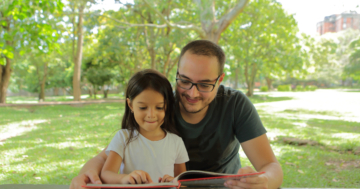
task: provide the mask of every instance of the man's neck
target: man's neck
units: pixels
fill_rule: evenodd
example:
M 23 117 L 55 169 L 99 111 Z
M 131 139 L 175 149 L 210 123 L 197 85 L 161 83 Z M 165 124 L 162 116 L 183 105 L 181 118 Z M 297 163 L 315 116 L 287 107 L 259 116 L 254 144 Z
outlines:
M 182 117 L 187 123 L 192 124 L 196 124 L 200 122 L 206 115 L 207 111 L 208 110 L 209 106 L 206 107 L 199 112 L 195 113 L 190 113 L 186 111 L 185 110 L 181 103 L 179 103 L 180 111 Z

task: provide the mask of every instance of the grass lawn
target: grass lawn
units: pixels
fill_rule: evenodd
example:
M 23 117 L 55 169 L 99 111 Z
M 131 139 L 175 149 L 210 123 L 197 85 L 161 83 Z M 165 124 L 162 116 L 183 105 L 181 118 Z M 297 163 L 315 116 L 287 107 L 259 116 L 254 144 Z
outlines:
M 12 107 L 0 107 L 0 184 L 69 184 L 85 162 L 103 149 L 110 141 L 115 133 L 120 127 L 120 123 L 124 107 L 123 103 L 107 103 L 78 106 L 61 105 L 51 106 L 35 106 L 30 108 Z M 297 119 L 296 115 L 303 114 L 339 116 L 336 112 L 318 112 L 303 110 L 286 110 L 282 113 L 293 115 L 290 117 L 283 117 L 276 115 L 270 115 L 259 109 L 259 113 L 266 128 L 274 151 L 283 168 L 284 174 L 284 181 L 282 187 L 335 188 L 339 187 L 350 188 L 360 187 L 360 156 L 354 153 L 360 145 L 360 122 L 348 122 L 340 120 L 310 119 Z M 282 100 L 289 100 L 289 98 L 279 97 L 257 96 L 250 99 L 255 103 Z M 287 144 L 284 139 L 290 137 L 297 139 L 305 139 L 316 143 L 312 145 Z M 251 165 L 241 151 L 241 161 L 243 166 Z

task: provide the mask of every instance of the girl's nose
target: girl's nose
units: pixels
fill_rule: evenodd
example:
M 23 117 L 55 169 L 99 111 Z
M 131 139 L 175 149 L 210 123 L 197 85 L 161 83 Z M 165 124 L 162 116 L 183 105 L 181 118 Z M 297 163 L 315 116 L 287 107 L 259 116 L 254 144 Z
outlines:
M 155 117 L 154 110 L 151 108 L 149 108 L 148 115 L 147 113 L 148 118 L 152 118 Z

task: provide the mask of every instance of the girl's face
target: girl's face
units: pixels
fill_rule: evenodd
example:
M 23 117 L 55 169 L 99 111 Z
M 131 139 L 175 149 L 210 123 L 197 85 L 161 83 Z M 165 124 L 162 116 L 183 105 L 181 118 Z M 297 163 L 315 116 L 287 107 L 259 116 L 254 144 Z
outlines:
M 135 119 L 138 124 L 140 128 L 140 133 L 143 135 L 153 134 L 155 135 L 163 132 L 160 126 L 164 123 L 165 111 L 164 96 L 158 92 L 151 89 L 145 89 L 132 100 L 128 99 L 127 100 L 128 105 L 133 112 Z

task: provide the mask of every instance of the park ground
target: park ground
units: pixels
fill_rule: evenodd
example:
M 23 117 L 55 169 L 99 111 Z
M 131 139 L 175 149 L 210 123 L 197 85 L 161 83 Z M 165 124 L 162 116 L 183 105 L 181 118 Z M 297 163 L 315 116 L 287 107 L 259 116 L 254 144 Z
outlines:
M 339 187 L 348 188 L 355 188 L 360 187 L 360 90 L 334 90 L 318 90 L 314 92 L 280 92 L 258 93 L 250 99 L 255 105 L 268 132 L 268 136 L 274 151 L 283 168 L 284 174 L 284 181 L 282 187 L 335 188 Z M 33 106 L 18 106 L 0 107 L 0 184 L 20 183 L 25 184 L 69 184 L 85 162 L 103 149 L 110 141 L 115 132 L 120 128 L 120 123 L 125 104 L 120 101 L 109 103 Z M 9 101 L 13 103 L 34 102 L 36 98 L 10 97 Z M 241 149 L 239 155 L 243 166 L 251 165 Z M 52 97 L 53 100 L 64 100 L 66 97 Z

